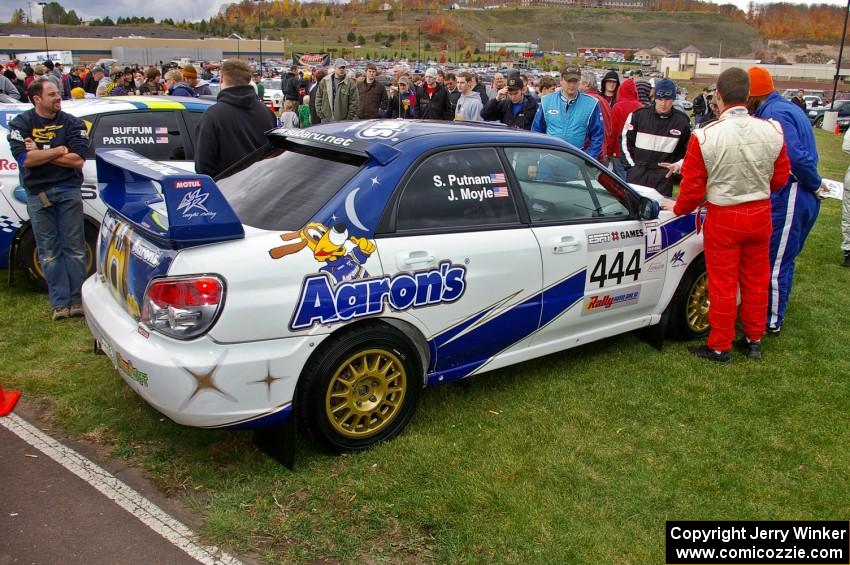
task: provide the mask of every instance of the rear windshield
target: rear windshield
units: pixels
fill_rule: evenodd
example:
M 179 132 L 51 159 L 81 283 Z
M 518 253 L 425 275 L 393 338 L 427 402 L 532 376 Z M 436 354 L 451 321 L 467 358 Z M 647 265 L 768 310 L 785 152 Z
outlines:
M 218 186 L 243 224 L 261 229 L 279 231 L 300 229 L 313 218 L 319 210 L 357 171 L 366 159 L 362 157 L 287 143 L 284 148 L 271 148 L 264 159 L 233 175 L 217 181 Z

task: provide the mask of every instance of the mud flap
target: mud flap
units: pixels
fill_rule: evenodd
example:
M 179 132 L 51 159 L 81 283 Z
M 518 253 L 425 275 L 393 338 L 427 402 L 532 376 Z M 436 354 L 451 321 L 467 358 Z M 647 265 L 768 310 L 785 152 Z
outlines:
M 648 326 L 634 332 L 637 338 L 659 351 L 663 351 L 664 340 L 667 335 L 669 323 L 671 315 L 670 311 L 670 307 L 665 309 L 658 324 Z
M 294 414 L 285 424 L 254 429 L 254 443 L 260 450 L 286 467 L 290 470 L 294 472 L 296 439 L 296 426 Z
M 11 288 L 13 284 L 15 270 L 17 266 L 19 245 L 22 238 L 23 229 L 19 229 L 12 241 L 9 253 L 7 279 L 7 288 Z

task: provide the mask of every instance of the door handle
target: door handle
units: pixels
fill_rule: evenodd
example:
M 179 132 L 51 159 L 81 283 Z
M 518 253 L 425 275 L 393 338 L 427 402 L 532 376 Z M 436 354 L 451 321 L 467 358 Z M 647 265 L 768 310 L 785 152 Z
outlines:
M 581 248 L 581 243 L 575 236 L 563 236 L 556 241 L 553 250 L 553 254 L 561 254 L 575 252 Z
M 426 251 L 414 251 L 405 256 L 400 257 L 400 264 L 406 267 L 411 267 L 417 265 L 425 265 L 434 263 L 435 257 Z

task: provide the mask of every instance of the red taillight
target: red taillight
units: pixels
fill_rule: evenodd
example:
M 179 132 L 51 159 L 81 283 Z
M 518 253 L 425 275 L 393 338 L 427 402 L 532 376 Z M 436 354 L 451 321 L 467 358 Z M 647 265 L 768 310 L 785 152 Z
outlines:
M 188 339 L 198 337 L 207 331 L 215 321 L 222 306 L 224 295 L 224 285 L 222 280 L 215 276 L 207 275 L 194 277 L 180 277 L 155 280 L 150 283 L 145 295 L 142 312 L 142 321 L 153 330 L 178 339 Z
M 220 302 L 223 290 L 221 283 L 218 279 L 210 277 L 192 278 L 194 279 L 172 280 L 164 280 L 153 282 L 147 292 L 148 298 L 158 303 L 179 307 L 216 305 Z

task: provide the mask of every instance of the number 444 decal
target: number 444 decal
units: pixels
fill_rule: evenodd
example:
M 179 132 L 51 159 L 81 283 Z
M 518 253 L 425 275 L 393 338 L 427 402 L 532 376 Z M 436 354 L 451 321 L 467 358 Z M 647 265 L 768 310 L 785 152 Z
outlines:
M 605 286 L 606 281 L 616 280 L 617 285 L 622 284 L 624 278 L 632 276 L 634 281 L 637 281 L 641 270 L 641 249 L 635 249 L 632 254 L 624 270 L 626 252 L 620 251 L 614 255 L 609 268 L 608 261 L 611 255 L 607 254 L 601 254 L 594 267 L 589 278 L 590 283 L 598 282 L 600 288 Z

